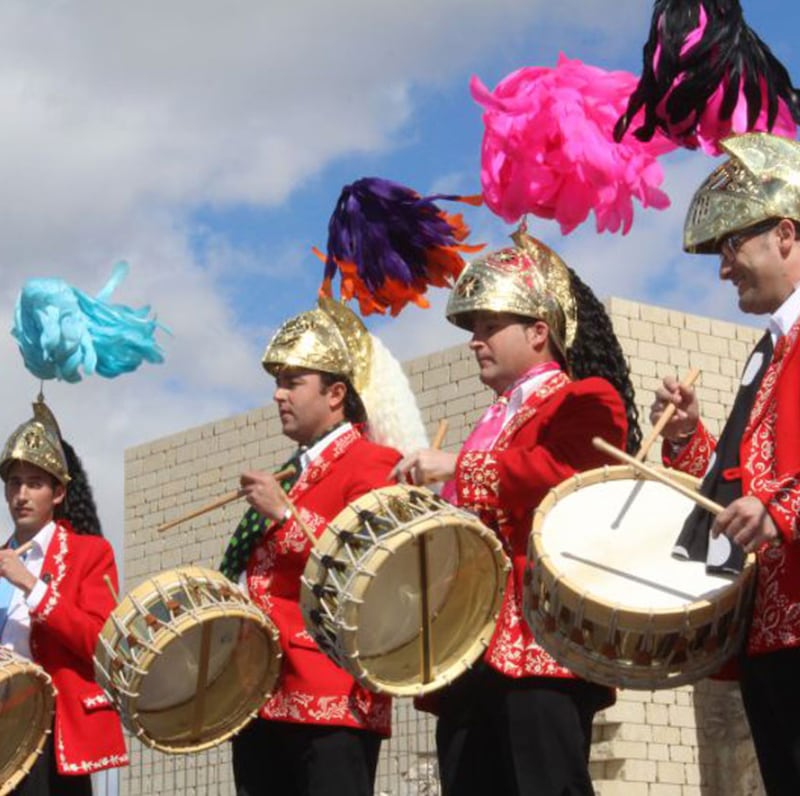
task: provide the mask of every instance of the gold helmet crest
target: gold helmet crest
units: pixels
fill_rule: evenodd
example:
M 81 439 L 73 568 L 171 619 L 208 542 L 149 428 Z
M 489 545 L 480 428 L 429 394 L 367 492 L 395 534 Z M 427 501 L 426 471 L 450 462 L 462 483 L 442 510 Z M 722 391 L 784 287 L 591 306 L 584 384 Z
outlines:
M 344 304 L 331 298 L 321 297 L 317 308 L 302 313 L 286 321 L 278 330 L 268 344 L 262 360 L 263 367 L 274 377 L 284 368 L 291 367 L 310 369 L 347 377 L 359 395 L 368 387 L 372 353 L 372 340 L 362 321 Z
M 731 157 L 713 171 L 696 192 L 689 207 L 684 227 L 684 249 L 691 253 L 719 253 L 722 240 L 729 234 L 745 229 L 765 220 L 785 218 L 800 220 L 800 142 L 766 133 L 749 133 L 725 139 L 720 145 Z
M 462 328 L 470 330 L 470 314 L 477 311 L 508 313 L 546 322 L 550 330 L 550 337 L 564 357 L 574 341 L 577 330 L 577 314 L 576 303 L 570 285 L 570 276 L 567 266 L 557 254 L 542 242 L 528 235 L 523 225 L 512 236 L 515 246 L 492 252 L 469 263 L 459 277 L 451 293 L 446 310 L 448 321 Z
M 0 476 L 5 482 L 11 465 L 16 461 L 23 461 L 38 467 L 55 477 L 65 487 L 70 480 L 67 462 L 61 440 L 60 431 L 56 419 L 40 394 L 33 406 L 33 417 L 22 424 L 12 433 L 6 442 L 0 460 Z

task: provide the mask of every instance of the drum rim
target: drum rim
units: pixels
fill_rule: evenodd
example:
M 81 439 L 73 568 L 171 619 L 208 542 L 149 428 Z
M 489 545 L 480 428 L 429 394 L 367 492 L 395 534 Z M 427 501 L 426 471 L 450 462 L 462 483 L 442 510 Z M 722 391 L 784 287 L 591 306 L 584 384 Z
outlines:
M 662 673 L 650 666 L 629 663 L 624 659 L 605 659 L 599 651 L 581 646 L 560 632 L 548 631 L 544 625 L 545 618 L 541 611 L 530 607 L 531 598 L 546 576 L 548 583 L 558 587 L 560 604 L 572 610 L 590 594 L 572 578 L 556 572 L 541 540 L 543 523 L 551 510 L 559 501 L 583 487 L 611 481 L 630 480 L 658 482 L 641 474 L 630 465 L 605 466 L 573 475 L 549 491 L 534 513 L 525 566 L 525 583 L 523 599 L 523 614 L 538 643 L 560 663 L 582 677 L 613 687 L 648 689 L 671 688 L 693 682 L 716 671 L 732 654 L 744 635 L 747 623 L 742 620 L 736 634 L 697 665 L 684 672 Z M 718 591 L 723 603 L 702 599 L 692 601 L 679 608 L 649 608 L 646 613 L 657 620 L 682 619 L 680 630 L 695 630 L 709 624 L 708 615 L 721 615 L 735 603 L 745 603 L 751 598 L 756 576 L 756 555 L 749 553 L 742 572 Z M 630 610 L 593 597 L 596 604 L 595 616 L 603 613 L 611 620 L 615 611 L 619 614 L 642 614 L 645 610 Z M 670 474 L 685 485 L 698 488 L 702 480 L 688 474 L 670 470 Z M 675 628 L 665 627 L 664 632 L 676 632 Z M 630 624 L 625 629 L 636 630 Z
M 300 605 L 306 629 L 326 654 L 369 690 L 398 697 L 421 696 L 441 688 L 454 680 L 475 663 L 490 644 L 505 595 L 511 571 L 511 564 L 497 535 L 475 516 L 448 503 L 425 487 L 397 484 L 370 491 L 349 504 L 327 525 L 306 564 L 301 581 Z M 385 497 L 403 497 L 412 492 L 421 492 L 431 497 L 431 507 L 441 511 L 445 517 L 451 518 L 467 531 L 476 534 L 492 554 L 497 587 L 485 620 L 474 640 L 444 672 L 440 672 L 428 683 L 406 684 L 392 683 L 378 677 L 365 665 L 356 645 L 358 627 L 348 629 L 342 621 L 337 622 L 336 644 L 331 644 L 310 616 L 311 611 L 319 608 L 320 600 L 313 593 L 313 587 L 326 581 L 319 576 L 326 570 L 321 563 L 323 556 L 334 556 L 342 552 L 347 546 L 338 533 L 356 528 L 357 510 L 376 505 L 375 493 Z M 406 521 L 380 540 L 380 546 L 366 552 L 370 555 L 380 554 L 386 560 L 399 547 L 413 541 L 416 536 L 442 524 L 432 510 L 429 515 L 413 518 L 420 526 L 415 533 L 408 527 L 413 521 Z M 366 592 L 367 588 L 352 589 L 353 583 L 362 579 L 358 569 L 352 565 L 343 577 L 345 587 L 338 595 L 334 621 L 349 611 Z M 354 522 L 343 523 L 340 519 L 344 514 Z
M 42 666 L 19 655 L 8 649 L 2 651 L 9 656 L 7 661 L 13 669 L 13 674 L 25 674 L 34 677 L 42 683 L 43 687 L 41 693 L 42 702 L 41 709 L 41 715 L 34 718 L 45 718 L 44 726 L 39 733 L 39 737 L 20 761 L 12 757 L 9 762 L 15 764 L 15 771 L 4 781 L 0 783 L 0 796 L 5 796 L 15 789 L 29 772 L 38 757 L 42 753 L 47 737 L 52 731 L 52 721 L 55 709 L 55 689 L 51 677 Z

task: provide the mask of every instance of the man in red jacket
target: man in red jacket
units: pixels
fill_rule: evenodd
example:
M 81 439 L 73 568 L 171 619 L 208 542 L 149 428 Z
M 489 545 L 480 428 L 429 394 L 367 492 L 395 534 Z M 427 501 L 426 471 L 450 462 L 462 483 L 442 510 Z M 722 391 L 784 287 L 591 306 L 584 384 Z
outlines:
M 91 772 L 128 764 L 120 722 L 109 701 L 94 679 L 92 658 L 100 630 L 115 604 L 106 579 L 117 589 L 117 575 L 112 548 L 102 535 L 92 496 L 81 464 L 71 447 L 61 439 L 56 421 L 41 398 L 34 405 L 34 417 L 19 427 L 7 441 L 0 460 L 0 475 L 5 483 L 5 496 L 15 529 L 0 552 L 0 643 L 41 665 L 52 678 L 56 691 L 53 731 L 29 773 L 13 792 L 17 796 L 81 796 L 91 793 Z M 14 550 L 31 541 L 32 545 L 22 557 Z
M 262 364 L 277 380 L 274 396 L 284 434 L 300 446 L 292 460 L 297 477 L 281 485 L 270 473 L 249 471 L 241 475 L 241 488 L 252 509 L 245 515 L 224 558 L 222 568 L 229 577 L 242 577 L 251 597 L 278 627 L 283 654 L 282 669 L 277 688 L 256 719 L 232 741 L 234 772 L 238 796 L 254 796 L 268 791 L 288 796 L 372 796 L 381 739 L 390 733 L 391 698 L 368 691 L 322 653 L 305 627 L 299 606 L 300 582 L 312 545 L 287 508 L 283 492 L 284 488 L 308 528 L 318 537 L 341 510 L 370 490 L 390 484 L 389 473 L 401 456 L 395 449 L 372 441 L 377 437 L 398 444 L 397 432 L 409 440 L 424 439 L 424 431 L 408 384 L 371 384 L 376 358 L 384 357 L 379 371 L 384 381 L 392 363 L 399 378 L 399 366 L 367 331 L 351 311 L 338 302 L 322 298 L 320 307 L 286 321 L 269 343 Z M 410 418 L 395 424 L 395 441 L 385 422 L 386 408 L 404 394 L 411 409 Z
M 472 333 L 470 347 L 475 355 L 482 381 L 497 394 L 497 402 L 488 408 L 457 454 L 423 449 L 403 459 L 396 471 L 419 483 L 446 479 L 443 495 L 476 514 L 502 538 L 513 565 L 500 616 L 484 660 L 428 704 L 438 714 L 437 747 L 443 791 L 448 796 L 593 794 L 587 766 L 594 712 L 613 701 L 612 691 L 576 678 L 538 645 L 524 620 L 522 610 L 522 578 L 534 510 L 549 490 L 578 471 L 599 467 L 607 461 L 592 445 L 592 437 L 600 436 L 618 447 L 625 447 L 629 418 L 633 427 L 627 447 L 636 448 L 638 436 L 633 393 L 623 355 L 601 303 L 554 252 L 521 231 L 515 237 L 516 246 L 494 252 L 467 265 L 454 287 L 447 308 L 447 319 Z
M 768 329 L 748 359 L 736 398 L 719 440 L 714 440 L 700 420 L 695 391 L 681 387 L 673 377 L 666 377 L 651 409 L 651 419 L 656 422 L 669 402 L 678 410 L 664 430 L 664 463 L 704 478 L 701 491 L 727 507 L 716 518 L 697 510 L 690 515 L 681 538 L 690 555 L 696 544 L 703 559 L 711 536 L 715 559 L 734 569 L 748 551 L 757 553 L 758 571 L 755 600 L 745 655 L 740 662 L 742 695 L 765 785 L 769 794 L 800 794 L 800 691 L 797 686 L 800 657 L 800 415 L 798 400 L 800 388 L 800 227 L 800 143 L 763 133 L 728 138 L 722 145 L 731 157 L 710 175 L 695 194 L 684 227 L 684 247 L 688 252 L 717 254 L 720 278 L 736 286 L 741 311 L 768 316 Z

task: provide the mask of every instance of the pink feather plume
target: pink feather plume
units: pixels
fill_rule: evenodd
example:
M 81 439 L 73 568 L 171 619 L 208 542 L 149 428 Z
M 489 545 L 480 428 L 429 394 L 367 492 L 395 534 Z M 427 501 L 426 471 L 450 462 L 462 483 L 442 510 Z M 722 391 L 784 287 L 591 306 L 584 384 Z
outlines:
M 529 67 L 512 72 L 491 92 L 474 76 L 470 86 L 473 98 L 484 108 L 485 133 L 483 138 L 481 179 L 485 201 L 492 211 L 511 224 L 527 213 L 558 221 L 563 235 L 572 231 L 594 211 L 597 231 L 628 232 L 633 221 L 633 198 L 644 207 L 667 208 L 670 199 L 660 189 L 664 174 L 657 158 L 676 146 L 659 133 L 646 143 L 629 136 L 620 144 L 613 140 L 614 126 L 638 80 L 630 72 L 608 72 L 561 55 L 555 68 Z

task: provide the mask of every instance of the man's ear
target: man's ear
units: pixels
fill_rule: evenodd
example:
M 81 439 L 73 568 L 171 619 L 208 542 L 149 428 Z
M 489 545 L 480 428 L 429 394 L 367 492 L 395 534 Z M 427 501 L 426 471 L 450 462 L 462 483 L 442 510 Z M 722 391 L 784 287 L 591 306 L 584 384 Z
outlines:
M 534 351 L 541 351 L 548 345 L 549 339 L 549 327 L 547 323 L 541 320 L 537 320 L 525 327 L 526 338 Z
M 336 381 L 328 387 L 326 392 L 330 409 L 335 411 L 343 407 L 346 398 L 347 388 L 344 382 Z
M 784 218 L 779 223 L 777 228 L 781 250 L 787 253 L 790 251 L 798 232 L 797 226 L 797 222 L 790 219 Z
M 66 497 L 66 488 L 62 483 L 57 481 L 54 488 L 53 493 L 53 502 L 54 506 L 62 504 Z

